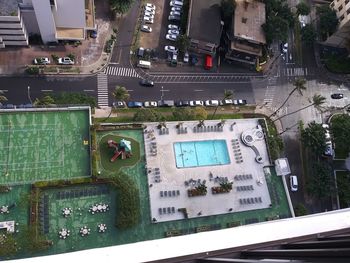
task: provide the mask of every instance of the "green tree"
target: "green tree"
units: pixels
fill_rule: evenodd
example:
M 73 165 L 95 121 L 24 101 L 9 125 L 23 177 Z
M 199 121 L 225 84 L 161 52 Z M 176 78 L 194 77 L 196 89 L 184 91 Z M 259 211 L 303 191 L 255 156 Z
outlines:
M 306 85 L 305 87 L 306 81 L 306 80 L 302 78 L 299 78 L 295 80 L 293 84 L 294 85 L 294 89 L 290 92 L 285 100 L 280 106 L 280 107 L 275 110 L 269 117 L 270 118 L 276 115 L 281 108 L 286 104 L 289 99 L 296 91 L 302 96 L 304 91 L 306 90 Z
M 0 105 L 2 105 L 2 102 L 6 102 L 8 100 L 6 96 L 2 94 L 4 94 L 4 93 L 1 89 L 0 92 Z
M 328 167 L 326 163 L 322 163 L 316 162 L 318 163 L 315 163 L 312 169 L 312 174 L 309 179 L 307 185 L 307 190 L 309 194 L 317 198 L 322 199 L 322 198 L 330 196 L 331 190 L 331 171 L 329 167 Z
M 281 119 L 285 117 L 296 113 L 306 109 L 313 106 L 318 110 L 322 111 L 322 105 L 326 102 L 326 98 L 318 94 L 315 94 L 313 97 L 312 101 L 313 102 L 308 105 L 297 110 L 284 115 L 274 120 L 273 122 L 277 122 L 276 121 Z
M 298 203 L 294 208 L 295 215 L 298 216 L 303 216 L 308 214 L 308 212 L 306 208 L 303 204 L 299 203 Z
M 300 1 L 302 2 L 299 2 L 299 5 L 298 3 L 296 7 L 297 9 L 297 15 L 300 15 L 305 16 L 309 14 L 310 12 L 310 6 L 306 3 L 304 1 Z
M 203 120 L 207 119 L 208 114 L 204 107 L 195 107 L 193 110 L 193 116 L 194 118 L 199 120 Z
M 310 46 L 313 44 L 316 38 L 316 33 L 314 28 L 312 24 L 308 24 L 303 27 L 302 26 L 301 33 L 301 38 L 304 43 Z
M 224 90 L 223 98 L 222 100 L 232 99 L 233 95 L 233 92 L 230 90 Z M 211 118 L 214 119 L 215 116 L 219 106 L 218 104 L 215 108 L 215 109 Z
M 301 133 L 301 138 L 304 145 L 311 150 L 314 154 L 318 156 L 322 155 L 326 147 L 326 141 L 325 130 L 322 126 L 321 124 L 317 124 L 314 120 L 313 122 L 309 123 L 307 127 L 308 128 L 303 129 Z
M 134 0 L 110 0 L 110 6 L 112 10 L 113 11 L 117 13 L 122 14 L 126 13 L 130 8 Z
M 349 207 L 350 203 L 350 176 L 348 171 L 337 172 L 336 177 L 337 183 L 337 187 L 340 204 L 341 209 L 342 208 L 346 208 Z
M 319 22 L 320 32 L 322 40 L 326 40 L 329 35 L 333 34 L 336 30 L 339 22 L 337 18 L 335 10 L 331 9 L 329 5 L 327 3 L 326 5 L 318 6 L 316 9 L 317 14 L 319 18 Z
M 120 86 L 116 86 L 113 92 L 112 91 L 112 95 L 115 99 L 116 100 L 125 101 L 129 99 L 130 98 L 130 94 L 128 92 L 125 87 Z
M 330 131 L 332 135 L 335 146 L 337 152 L 341 152 L 348 153 L 350 152 L 350 116 L 347 114 L 342 114 L 340 115 L 335 115 L 332 119 L 330 127 Z
M 181 121 L 190 120 L 194 119 L 193 111 L 192 109 L 188 107 L 183 107 L 185 108 L 181 108 L 175 109 L 172 113 L 174 121 L 175 120 Z
M 41 99 L 37 98 L 35 100 L 33 104 L 35 105 L 33 106 L 50 106 L 55 104 L 55 102 L 53 98 L 51 96 L 47 95 L 42 98 Z
M 14 256 L 17 252 L 18 249 L 16 241 L 13 235 L 11 234 L 7 234 L 6 237 L 0 247 L 0 257 L 9 257 Z
M 176 40 L 176 45 L 178 48 L 180 53 L 185 53 L 189 47 L 190 45 L 190 41 L 189 37 L 185 34 L 181 34 Z
M 160 121 L 164 120 L 164 118 L 161 114 L 156 111 L 155 110 L 146 108 L 147 109 L 140 109 L 136 111 L 133 117 L 133 120 L 137 122 L 145 121 L 154 122 Z
M 51 96 L 56 105 L 88 105 L 92 108 L 95 108 L 97 104 L 96 105 L 96 100 L 94 97 L 86 95 L 85 93 L 73 93 L 75 92 L 70 93 L 66 92 L 61 92 L 63 93 L 56 94 L 52 94 Z
M 236 4 L 235 0 L 221 0 L 220 8 L 221 10 L 221 16 L 225 24 L 226 25 L 230 25 L 232 22 L 232 18 L 235 8 Z

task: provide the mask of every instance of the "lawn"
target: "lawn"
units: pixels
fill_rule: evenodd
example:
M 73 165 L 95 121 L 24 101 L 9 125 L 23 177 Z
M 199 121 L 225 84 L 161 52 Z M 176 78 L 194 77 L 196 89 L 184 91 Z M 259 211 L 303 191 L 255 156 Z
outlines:
M 50 180 L 76 178 L 90 175 L 90 158 L 89 135 L 89 110 L 63 110 L 61 111 L 36 111 L 24 112 L 20 111 L 12 112 L 4 112 L 0 113 L 0 150 L 0 184 L 4 183 L 8 184 L 31 183 L 42 180 Z

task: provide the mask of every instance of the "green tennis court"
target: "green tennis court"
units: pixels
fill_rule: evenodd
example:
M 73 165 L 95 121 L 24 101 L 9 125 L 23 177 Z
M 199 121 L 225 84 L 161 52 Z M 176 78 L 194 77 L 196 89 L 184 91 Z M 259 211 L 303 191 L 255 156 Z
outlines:
M 89 151 L 90 147 L 89 132 L 89 109 L 60 109 L 60 111 L 23 111 L 0 112 L 0 184 L 9 184 L 30 183 L 42 180 L 46 181 L 51 180 L 76 178 L 90 175 L 90 170 Z

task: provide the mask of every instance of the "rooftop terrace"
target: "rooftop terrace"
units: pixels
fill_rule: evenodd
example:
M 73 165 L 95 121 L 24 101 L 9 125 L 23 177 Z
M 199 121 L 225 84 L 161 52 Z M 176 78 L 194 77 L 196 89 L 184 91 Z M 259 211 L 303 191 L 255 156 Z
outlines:
M 0 0 L 0 16 L 10 16 L 17 15 L 18 8 L 18 4 L 22 2 L 22 0 Z

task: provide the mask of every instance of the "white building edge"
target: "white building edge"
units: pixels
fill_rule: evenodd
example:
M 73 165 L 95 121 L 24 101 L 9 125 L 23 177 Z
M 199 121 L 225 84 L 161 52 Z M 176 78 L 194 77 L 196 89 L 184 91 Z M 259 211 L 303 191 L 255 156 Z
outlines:
M 72 262 L 84 260 L 88 260 L 88 262 L 102 262 L 106 263 L 120 261 L 124 263 L 133 262 L 145 262 L 198 254 L 210 256 L 212 251 L 216 251 L 276 241 L 336 231 L 345 230 L 350 227 L 350 208 L 293 218 L 270 221 L 249 225 L 214 231 L 181 236 L 177 237 L 166 238 L 129 244 L 81 251 L 63 254 L 17 260 L 12 260 L 13 263 L 22 262 L 29 263 L 33 262 L 37 263 L 56 262 Z
M 86 36 L 86 31 L 95 29 L 95 13 L 94 0 L 7 0 L 0 3 L 0 49 L 9 46 L 27 46 L 29 41 L 29 36 L 34 35 L 40 35 L 43 43 L 55 42 L 62 40 L 84 40 Z

